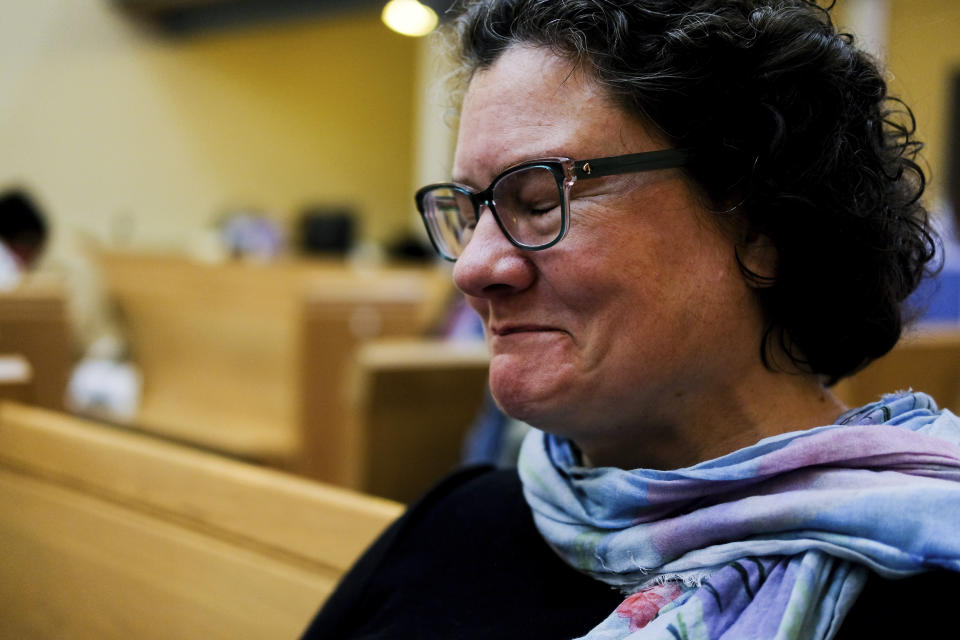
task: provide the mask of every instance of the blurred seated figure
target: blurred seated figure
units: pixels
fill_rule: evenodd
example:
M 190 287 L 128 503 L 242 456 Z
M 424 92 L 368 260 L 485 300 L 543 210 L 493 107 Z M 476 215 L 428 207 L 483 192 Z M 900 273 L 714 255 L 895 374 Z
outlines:
M 142 388 L 142 376 L 136 364 L 131 361 L 124 342 L 114 334 L 107 333 L 95 340 L 73 370 L 68 383 L 66 400 L 69 410 L 75 413 L 109 421 L 127 422 L 134 418 L 140 405 Z
M 390 240 L 386 246 L 386 253 L 389 260 L 399 263 L 433 263 L 436 259 L 436 255 L 429 244 L 421 240 L 419 236 L 409 233 L 403 233 Z
M 47 225 L 39 209 L 25 190 L 17 188 L 5 192 L 0 198 L 0 291 L 14 288 L 18 285 L 24 272 L 35 266 L 45 247 L 48 234 Z
M 280 227 L 268 217 L 256 211 L 236 210 L 224 217 L 219 226 L 220 237 L 229 255 L 257 260 L 266 261 L 276 258 L 286 250 L 286 240 Z
M 316 205 L 308 208 L 302 212 L 300 222 L 300 250 L 307 255 L 335 257 L 345 257 L 356 245 L 356 213 L 349 207 L 329 207 Z
M 912 297 L 911 302 L 916 311 L 918 323 L 922 326 L 943 326 L 960 325 L 960 239 L 954 214 L 951 207 L 945 205 L 939 212 L 939 216 L 935 219 L 942 241 L 937 258 L 941 267 L 940 271 L 933 277 L 923 282 Z

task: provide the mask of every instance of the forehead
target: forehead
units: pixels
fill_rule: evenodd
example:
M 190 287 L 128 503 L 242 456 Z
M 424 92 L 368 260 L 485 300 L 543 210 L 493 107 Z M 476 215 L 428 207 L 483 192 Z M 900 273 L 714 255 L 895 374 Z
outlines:
M 587 73 L 570 61 L 542 48 L 514 46 L 501 55 L 491 67 L 477 72 L 472 79 L 463 100 L 454 169 L 454 179 L 481 186 L 507 166 L 529 159 L 552 156 L 567 156 L 577 159 L 643 151 L 657 147 L 643 123 L 616 105 L 602 86 Z

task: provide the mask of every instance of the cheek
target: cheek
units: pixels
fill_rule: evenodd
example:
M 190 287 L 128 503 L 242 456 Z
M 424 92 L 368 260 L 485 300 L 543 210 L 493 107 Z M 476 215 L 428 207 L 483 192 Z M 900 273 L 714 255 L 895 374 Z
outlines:
M 607 350 L 618 351 L 652 350 L 659 353 L 686 349 L 690 341 L 717 334 L 717 327 L 729 326 L 742 307 L 750 303 L 748 289 L 742 281 L 733 256 L 733 249 L 710 234 L 693 234 L 674 242 L 672 234 L 656 233 L 654 229 L 639 229 L 619 234 L 584 252 L 589 257 L 576 270 L 579 298 L 570 302 L 578 309 L 580 317 L 590 319 L 591 334 L 615 333 L 605 336 L 593 336 L 596 341 L 608 343 Z
M 634 227 L 608 234 L 590 234 L 576 248 L 576 254 L 568 257 L 571 265 L 550 274 L 551 280 L 565 292 L 568 305 L 585 314 L 601 314 L 608 310 L 619 314 L 633 310 L 646 313 L 669 293 L 671 279 L 667 272 L 681 267 L 682 258 L 676 251 L 653 240 L 641 230 Z M 629 322 L 629 318 L 620 317 L 621 322 Z

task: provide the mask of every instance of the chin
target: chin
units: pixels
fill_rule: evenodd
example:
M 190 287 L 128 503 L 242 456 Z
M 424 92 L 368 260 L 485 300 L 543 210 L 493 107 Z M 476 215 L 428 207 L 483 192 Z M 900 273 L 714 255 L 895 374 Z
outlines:
M 491 394 L 502 411 L 509 416 L 542 429 L 548 424 L 553 424 L 562 416 L 570 417 L 570 403 L 575 402 L 574 379 L 570 377 L 571 367 L 552 364 L 547 359 L 535 361 L 529 358 L 520 358 L 513 356 L 499 356 L 491 361 L 489 380 Z
M 537 414 L 530 402 L 519 397 L 516 392 L 506 393 L 498 392 L 497 388 L 491 384 L 491 394 L 497 405 L 503 413 L 512 418 L 532 424 L 535 419 Z
M 498 407 L 507 415 L 513 418 L 538 427 L 542 420 L 537 419 L 544 414 L 542 403 L 537 401 L 528 394 L 515 387 L 504 389 L 491 382 L 491 393 Z
M 565 428 L 570 420 L 570 412 L 554 394 L 538 394 L 524 393 L 524 390 L 513 387 L 507 390 L 500 390 L 491 383 L 491 393 L 497 405 L 507 416 L 526 423 L 538 429 L 560 435 L 566 435 L 570 428 Z

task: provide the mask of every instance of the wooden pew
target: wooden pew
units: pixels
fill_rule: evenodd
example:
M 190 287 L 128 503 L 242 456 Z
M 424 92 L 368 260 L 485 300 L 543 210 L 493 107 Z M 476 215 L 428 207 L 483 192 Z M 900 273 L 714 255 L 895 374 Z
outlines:
M 79 640 L 200 638 L 224 640 L 297 637 L 344 571 L 402 508 L 396 503 L 343 490 L 131 432 L 9 402 L 0 402 L 0 597 L 0 637 L 24 640 L 69 638 Z
M 358 422 L 352 445 L 357 451 L 350 459 L 357 461 L 354 486 L 366 492 L 402 501 L 412 501 L 453 467 L 460 458 L 464 434 L 479 410 L 488 372 L 488 355 L 484 346 L 413 339 L 379 339 L 365 343 L 358 351 L 352 401 Z M 910 388 L 930 393 L 941 406 L 960 412 L 960 329 L 942 329 L 908 333 L 892 352 L 853 377 L 838 384 L 835 391 L 848 406 L 860 406 L 879 399 L 882 394 Z
M 341 485 L 355 486 L 348 450 L 351 425 L 344 379 L 358 344 L 368 338 L 393 335 L 421 335 L 438 318 L 450 292 L 449 273 L 431 268 L 356 268 L 340 262 L 298 262 L 257 265 L 234 262 L 210 265 L 170 256 L 106 253 L 99 258 L 107 294 L 117 307 L 144 382 L 142 407 L 130 426 L 249 460 L 256 460 Z
M 53 409 L 63 409 L 67 381 L 74 358 L 74 347 L 64 290 L 57 283 L 48 281 L 30 281 L 11 291 L 0 292 L 0 353 L 16 354 L 26 359 L 32 371 L 31 381 L 20 397 L 24 402 Z
M 878 400 L 882 394 L 910 388 L 928 393 L 938 402 L 939 406 L 960 412 L 960 329 L 941 328 L 916 331 L 906 334 L 892 351 L 852 377 L 837 384 L 834 392 L 849 406 L 854 407 Z
M 462 458 L 464 436 L 482 407 L 490 357 L 484 344 L 446 342 L 418 339 L 381 339 L 365 343 L 358 351 L 352 397 L 357 424 L 352 431 L 355 467 L 352 471 L 355 487 L 365 492 L 405 502 L 411 502 L 454 468 Z

